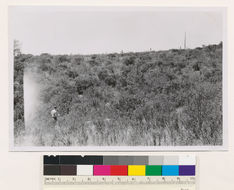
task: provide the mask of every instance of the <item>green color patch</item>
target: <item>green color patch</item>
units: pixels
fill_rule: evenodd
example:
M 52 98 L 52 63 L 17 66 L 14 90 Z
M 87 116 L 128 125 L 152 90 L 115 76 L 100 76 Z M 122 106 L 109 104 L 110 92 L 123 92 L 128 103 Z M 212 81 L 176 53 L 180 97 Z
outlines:
M 160 165 L 146 165 L 146 176 L 161 176 L 162 174 L 162 166 Z

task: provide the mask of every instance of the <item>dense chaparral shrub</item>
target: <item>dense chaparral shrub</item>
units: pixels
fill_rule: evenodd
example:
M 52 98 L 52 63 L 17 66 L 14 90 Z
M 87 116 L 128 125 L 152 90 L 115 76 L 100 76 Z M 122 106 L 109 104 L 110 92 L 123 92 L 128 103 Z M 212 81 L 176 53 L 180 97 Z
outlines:
M 24 133 L 25 128 L 24 115 L 23 80 L 24 70 L 31 72 L 40 86 L 40 103 L 37 109 L 37 116 L 29 127 L 29 133 L 34 136 L 33 143 L 39 146 L 110 145 L 145 145 L 149 146 L 176 145 L 222 145 L 222 43 L 215 45 L 210 45 L 195 49 L 141 52 L 135 53 L 118 53 L 94 55 L 58 55 L 42 54 L 38 56 L 27 55 L 19 53 L 15 54 L 14 61 L 14 131 L 16 142 L 20 142 L 20 136 L 29 134 Z M 50 111 L 55 104 L 60 114 L 58 125 L 51 120 Z

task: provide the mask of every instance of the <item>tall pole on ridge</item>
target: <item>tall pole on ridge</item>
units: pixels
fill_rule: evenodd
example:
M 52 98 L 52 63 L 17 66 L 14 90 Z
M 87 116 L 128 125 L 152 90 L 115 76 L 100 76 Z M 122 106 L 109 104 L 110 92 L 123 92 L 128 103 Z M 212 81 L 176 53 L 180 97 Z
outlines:
M 186 33 L 185 31 L 184 42 L 184 49 L 186 49 Z

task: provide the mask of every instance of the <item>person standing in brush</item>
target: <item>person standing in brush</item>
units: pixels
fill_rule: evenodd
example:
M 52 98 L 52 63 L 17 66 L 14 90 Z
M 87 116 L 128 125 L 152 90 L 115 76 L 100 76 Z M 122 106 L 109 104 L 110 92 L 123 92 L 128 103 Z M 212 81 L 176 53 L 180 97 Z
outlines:
M 57 111 L 57 107 L 55 105 L 53 109 L 51 112 L 52 119 L 56 122 L 57 122 L 58 116 L 59 115 Z

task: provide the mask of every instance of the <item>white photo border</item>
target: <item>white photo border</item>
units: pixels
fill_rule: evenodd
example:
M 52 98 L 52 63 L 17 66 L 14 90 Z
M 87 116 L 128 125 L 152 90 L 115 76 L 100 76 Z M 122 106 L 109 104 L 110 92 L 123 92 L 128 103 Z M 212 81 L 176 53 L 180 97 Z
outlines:
M 47 151 L 54 152 L 61 151 L 65 152 L 67 151 L 72 152 L 76 151 L 89 152 L 95 152 L 100 151 L 104 152 L 108 151 L 115 152 L 132 152 L 136 151 L 141 152 L 155 151 L 153 152 L 176 151 L 227 151 L 228 149 L 228 77 L 227 42 L 227 14 L 228 8 L 224 6 L 216 7 L 210 7 L 212 6 L 204 7 L 192 6 L 182 7 L 178 7 L 174 6 L 170 7 L 146 6 L 133 6 L 129 5 L 119 6 L 47 6 L 31 6 L 34 7 L 42 7 L 55 8 L 71 7 L 85 9 L 102 9 L 106 10 L 108 8 L 110 12 L 112 8 L 113 9 L 124 9 L 133 10 L 140 11 L 145 9 L 149 9 L 163 11 L 168 10 L 179 11 L 183 10 L 184 11 L 194 10 L 201 11 L 221 11 L 223 16 L 223 41 L 222 74 L 222 107 L 223 115 L 222 119 L 223 129 L 223 145 L 219 146 L 154 146 L 64 146 L 60 147 L 36 146 L 14 146 L 14 114 L 13 101 L 14 97 L 13 86 L 14 83 L 13 78 L 14 69 L 13 56 L 13 39 L 10 33 L 10 29 L 8 32 L 8 45 L 9 53 L 8 57 L 9 79 L 9 125 L 10 123 L 9 132 L 9 151 L 33 151 L 31 152 L 39 151 Z M 8 27 L 10 22 L 9 17 L 9 10 L 12 7 L 29 7 L 27 6 L 8 6 Z

